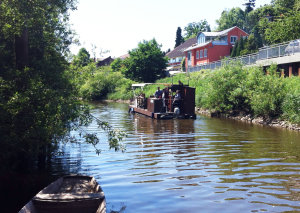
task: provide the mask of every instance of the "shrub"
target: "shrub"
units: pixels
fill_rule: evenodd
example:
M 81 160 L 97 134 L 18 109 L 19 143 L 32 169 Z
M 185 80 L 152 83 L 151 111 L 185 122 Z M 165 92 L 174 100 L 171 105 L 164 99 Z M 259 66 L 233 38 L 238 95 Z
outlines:
M 287 119 L 292 122 L 300 124 L 300 78 L 298 77 L 294 77 L 292 78 L 288 78 L 284 79 L 284 81 L 286 85 L 286 94 L 283 101 L 282 106 L 283 114 L 283 118 Z
M 276 67 L 271 67 L 268 71 L 269 75 L 264 75 L 262 71 L 252 69 L 249 73 L 247 77 L 248 95 L 250 102 L 251 109 L 253 110 L 254 115 L 267 117 L 269 116 L 274 117 L 280 115 L 282 112 L 282 104 L 285 94 L 285 87 L 284 82 L 282 78 L 278 77 L 275 71 Z
M 105 98 L 114 99 L 129 99 L 134 95 L 131 91 L 131 84 L 135 82 L 125 78 L 121 72 L 111 72 L 110 67 L 102 67 L 97 69 L 93 75 L 89 75 L 85 82 L 80 89 L 80 94 L 83 99 L 92 100 L 97 100 Z

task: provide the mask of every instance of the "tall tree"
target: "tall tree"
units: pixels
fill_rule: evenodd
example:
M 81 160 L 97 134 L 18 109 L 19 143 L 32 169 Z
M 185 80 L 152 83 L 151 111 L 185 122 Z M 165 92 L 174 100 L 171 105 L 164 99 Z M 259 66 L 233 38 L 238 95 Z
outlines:
M 241 52 L 244 48 L 244 39 L 241 37 L 238 41 L 236 51 L 236 56 L 240 56 L 241 54 Z
M 88 65 L 91 61 L 89 52 L 84 48 L 81 48 L 76 56 L 75 56 L 73 61 L 74 65 L 79 66 L 84 66 Z
M 182 31 L 180 27 L 178 27 L 176 33 L 175 47 L 173 48 L 175 48 L 184 42 L 184 38 L 182 36 Z
M 0 155 L 0 165 L 9 165 L 11 169 L 22 164 L 20 168 L 24 168 L 30 162 L 43 162 L 47 154 L 51 154 L 56 143 L 66 132 L 72 122 L 79 116 L 80 106 L 76 96 L 76 89 L 69 80 L 73 77 L 66 72 L 68 64 L 65 58 L 69 45 L 73 40 L 68 25 L 68 11 L 76 8 L 74 0 L 58 0 L 54 1 L 44 0 L 29 1 L 25 0 L 1 0 L 0 5 L 0 108 L 0 133 L 1 137 L 0 148 L 3 154 Z
M 242 29 L 245 29 L 245 14 L 243 10 L 241 8 L 237 7 L 235 8 L 230 9 L 232 10 L 224 10 L 221 15 L 221 17 L 217 20 L 216 21 L 218 25 L 218 26 L 217 30 L 221 31 L 232 27 L 237 26 Z
M 252 11 L 253 9 L 254 11 L 255 3 L 256 0 L 246 0 L 246 3 L 244 5 L 246 6 L 245 11 L 246 14 Z
M 161 45 L 158 44 L 155 39 L 148 41 L 144 41 L 138 44 L 137 48 L 130 51 L 129 52 L 130 57 L 129 57 L 124 60 L 124 66 L 122 70 L 126 77 L 133 80 L 140 82 L 153 82 L 159 78 L 166 67 L 167 61 L 168 61 L 164 54 L 161 50 Z
M 199 22 L 195 22 L 189 23 L 185 28 L 184 26 L 185 35 L 185 39 L 191 38 L 196 36 L 199 32 L 205 32 L 210 31 L 210 26 L 206 20 L 202 20 Z
M 237 51 L 238 41 L 236 41 L 231 51 L 231 55 L 229 56 L 233 57 L 236 57 L 237 55 Z

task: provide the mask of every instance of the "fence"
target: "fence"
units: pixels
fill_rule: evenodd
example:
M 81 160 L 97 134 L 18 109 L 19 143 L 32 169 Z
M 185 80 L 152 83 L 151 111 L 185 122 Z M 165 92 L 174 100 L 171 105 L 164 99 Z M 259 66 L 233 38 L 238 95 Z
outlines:
M 260 50 L 256 53 L 247 55 L 239 57 L 232 58 L 228 58 L 224 60 L 221 60 L 213 62 L 207 64 L 197 65 L 193 67 L 188 67 L 188 72 L 194 72 L 199 71 L 203 69 L 210 69 L 212 70 L 233 62 L 239 62 L 243 64 L 244 65 L 249 65 L 256 64 L 257 61 L 286 56 L 295 54 L 296 52 L 300 52 L 300 49 L 299 40 L 294 40 L 292 41 L 283 43 L 264 47 L 259 49 Z

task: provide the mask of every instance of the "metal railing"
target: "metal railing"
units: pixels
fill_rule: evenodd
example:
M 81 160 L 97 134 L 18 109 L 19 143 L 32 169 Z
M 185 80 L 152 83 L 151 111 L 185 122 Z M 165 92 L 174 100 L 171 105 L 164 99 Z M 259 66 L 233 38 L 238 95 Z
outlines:
M 212 70 L 233 62 L 239 62 L 243 64 L 244 65 L 249 65 L 256 64 L 257 61 L 262 60 L 281 57 L 289 55 L 292 55 L 298 52 L 300 52 L 300 40 L 298 39 L 299 40 L 294 40 L 287 42 L 260 48 L 258 52 L 253 54 L 250 54 L 243 56 L 232 58 L 226 58 L 226 59 L 213 62 L 207 64 L 197 65 L 193 67 L 188 67 L 188 72 L 194 72 L 199 71 L 203 69 L 212 69 Z

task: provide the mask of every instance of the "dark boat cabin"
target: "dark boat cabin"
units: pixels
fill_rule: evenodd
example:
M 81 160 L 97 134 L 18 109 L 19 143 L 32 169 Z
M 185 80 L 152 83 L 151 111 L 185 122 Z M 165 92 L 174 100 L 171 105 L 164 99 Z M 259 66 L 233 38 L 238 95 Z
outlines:
M 134 105 L 130 105 L 129 108 L 130 112 L 134 112 L 146 115 L 147 116 L 158 119 L 186 118 L 186 119 L 190 118 L 194 119 L 196 118 L 195 111 L 195 88 L 190 87 L 186 85 L 180 84 L 171 84 L 173 85 L 168 85 L 162 90 L 162 94 L 158 97 L 151 96 L 147 98 L 142 94 L 135 98 Z

